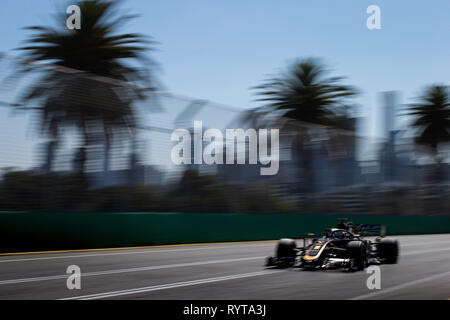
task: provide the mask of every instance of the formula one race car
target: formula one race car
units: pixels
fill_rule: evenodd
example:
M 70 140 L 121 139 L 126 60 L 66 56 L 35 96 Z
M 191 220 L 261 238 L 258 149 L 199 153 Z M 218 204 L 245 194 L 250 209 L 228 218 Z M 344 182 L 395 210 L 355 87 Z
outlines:
M 311 270 L 324 269 L 338 269 L 350 271 L 364 270 L 366 266 L 374 264 L 393 264 L 397 263 L 399 252 L 398 240 L 389 239 L 385 239 L 386 228 L 381 225 L 371 225 L 355 224 L 344 219 L 340 219 L 336 228 L 326 229 L 322 238 L 314 238 L 314 234 L 308 234 L 308 237 L 303 238 L 303 247 L 297 247 L 295 240 L 291 239 L 280 239 L 277 245 L 275 256 L 267 257 L 266 266 L 290 267 L 298 267 Z M 362 238 L 361 235 L 378 235 L 373 242 Z

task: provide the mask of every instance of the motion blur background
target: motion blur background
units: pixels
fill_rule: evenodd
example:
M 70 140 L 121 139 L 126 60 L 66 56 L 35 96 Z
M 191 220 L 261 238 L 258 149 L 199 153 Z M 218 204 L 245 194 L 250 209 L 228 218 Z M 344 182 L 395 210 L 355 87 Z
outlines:
M 3 5 L 2 24 L 9 23 L 12 35 L 6 35 L 0 60 L 0 211 L 210 212 L 335 214 L 340 213 L 407 215 L 446 215 L 450 214 L 449 117 L 449 54 L 447 13 L 450 8 L 445 0 L 425 9 L 426 2 L 408 2 L 409 12 L 400 5 L 379 1 L 382 12 L 382 29 L 371 31 L 365 27 L 367 1 L 316 6 L 298 1 L 277 5 L 259 1 L 249 5 L 219 3 L 216 8 L 210 4 L 144 4 L 131 0 L 117 7 L 112 1 L 80 1 L 82 16 L 81 30 L 67 30 L 64 5 L 44 1 L 38 5 L 8 1 Z M 169 135 L 176 129 L 193 130 L 193 121 L 203 121 L 203 129 L 280 128 L 280 170 L 276 176 L 260 176 L 260 165 L 174 165 L 171 160 L 172 142 Z M 114 19 L 129 14 L 125 8 L 142 15 L 125 26 Z M 222 20 L 213 22 L 219 8 L 223 9 Z M 19 30 L 34 23 L 41 28 Z

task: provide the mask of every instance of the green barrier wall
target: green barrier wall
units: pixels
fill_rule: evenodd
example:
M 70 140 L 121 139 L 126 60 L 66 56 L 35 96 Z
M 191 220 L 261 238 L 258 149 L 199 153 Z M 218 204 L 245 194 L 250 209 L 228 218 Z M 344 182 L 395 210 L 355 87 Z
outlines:
M 43 250 L 76 249 L 171 244 L 278 239 L 282 237 L 299 238 L 310 232 L 321 234 L 325 228 L 335 226 L 337 218 L 347 217 L 357 223 L 386 224 L 388 235 L 409 234 L 450 233 L 450 216 L 396 216 L 350 215 L 307 215 L 285 214 L 226 214 L 162 213 L 53 213 L 31 212 L 0 212 L 0 252 L 9 252 Z

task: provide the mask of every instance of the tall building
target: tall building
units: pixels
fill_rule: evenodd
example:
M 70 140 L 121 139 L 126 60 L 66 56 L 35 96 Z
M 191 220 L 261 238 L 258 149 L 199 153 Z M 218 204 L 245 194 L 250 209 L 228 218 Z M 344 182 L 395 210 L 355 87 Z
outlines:
M 381 93 L 381 100 L 382 106 L 381 105 L 382 114 L 382 136 L 388 140 L 391 136 L 391 132 L 396 130 L 396 114 L 398 102 L 398 91 L 389 91 Z

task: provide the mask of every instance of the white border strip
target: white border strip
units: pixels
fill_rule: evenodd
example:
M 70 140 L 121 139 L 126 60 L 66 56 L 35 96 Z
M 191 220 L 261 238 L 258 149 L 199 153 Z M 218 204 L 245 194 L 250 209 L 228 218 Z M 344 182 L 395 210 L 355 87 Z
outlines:
M 420 284 L 447 276 L 450 276 L 450 271 L 448 271 L 443 273 L 437 274 L 421 279 L 395 286 L 380 290 L 376 292 L 366 294 L 351 298 L 348 300 L 362 300 L 379 296 L 384 294 L 389 293 L 406 288 L 412 286 Z
M 255 260 L 261 260 L 265 257 L 261 256 L 256 257 L 251 257 L 230 259 L 226 259 L 194 262 L 176 264 L 164 265 L 152 266 L 133 268 L 110 270 L 100 271 L 96 272 L 82 273 L 81 276 L 83 277 L 105 275 L 124 273 L 137 272 L 165 269 L 195 266 L 213 264 L 228 263 L 244 261 Z M 47 276 L 43 277 L 27 278 L 6 280 L 0 281 L 0 285 L 14 284 L 21 283 L 33 282 L 51 280 L 64 279 L 68 277 L 68 275 L 57 275 L 53 276 Z
M 260 271 L 256 272 L 226 276 L 189 281 L 173 283 L 132 289 L 108 292 L 103 293 L 72 297 L 60 299 L 58 300 L 87 300 L 102 299 L 120 296 L 136 294 L 144 293 L 161 290 L 168 289 L 190 286 L 211 283 L 232 280 L 259 276 L 268 275 L 280 272 L 281 271 Z
M 238 245 L 233 245 L 231 242 L 230 245 L 226 245 L 218 246 L 213 244 L 211 245 L 203 245 L 192 248 L 169 249 L 153 248 L 143 249 L 139 251 L 124 251 L 127 249 L 116 249 L 122 252 L 104 253 L 86 254 L 66 255 L 60 256 L 59 253 L 47 253 L 50 254 L 54 254 L 57 256 L 32 258 L 14 259 L 0 260 L 0 263 L 15 262 L 29 261 L 44 260 L 63 259 L 78 258 L 93 257 L 110 256 L 118 255 L 141 254 L 166 253 L 175 252 L 205 250 L 243 248 L 258 246 L 266 246 L 270 245 L 273 246 L 275 242 L 267 242 L 262 243 L 257 243 Z M 196 246 L 194 243 L 192 246 Z

